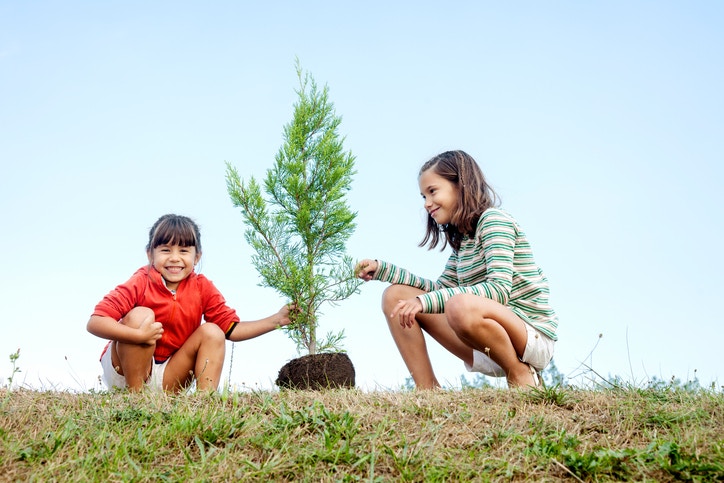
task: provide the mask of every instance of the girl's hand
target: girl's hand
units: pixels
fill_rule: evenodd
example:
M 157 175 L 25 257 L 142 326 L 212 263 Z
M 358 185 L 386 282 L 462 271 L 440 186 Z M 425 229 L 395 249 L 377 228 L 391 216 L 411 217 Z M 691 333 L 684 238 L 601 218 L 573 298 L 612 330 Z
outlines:
M 139 331 L 139 343 L 142 345 L 151 345 L 161 338 L 164 330 L 161 323 L 153 320 L 152 318 L 146 318 L 141 323 L 137 330 Z
M 293 303 L 288 303 L 283 306 L 278 312 L 279 318 L 279 326 L 284 326 L 288 325 L 292 322 L 289 315 L 299 311 L 298 307 Z
M 378 263 L 376 260 L 364 259 L 357 263 L 354 270 L 355 275 L 359 278 L 365 281 L 370 281 L 373 277 L 378 268 Z
M 404 328 L 410 328 L 416 322 L 415 315 L 422 311 L 422 303 L 417 297 L 399 301 L 393 310 L 390 316 L 393 318 L 399 315 L 400 321 L 400 325 Z

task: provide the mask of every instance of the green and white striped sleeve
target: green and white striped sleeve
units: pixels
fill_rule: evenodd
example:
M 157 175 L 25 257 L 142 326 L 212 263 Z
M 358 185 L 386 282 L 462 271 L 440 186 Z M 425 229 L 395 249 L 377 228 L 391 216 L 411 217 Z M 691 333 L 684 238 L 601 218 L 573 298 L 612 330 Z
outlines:
M 447 265 L 445 271 L 438 281 L 434 281 L 420 277 L 403 268 L 382 260 L 378 260 L 378 268 L 373 277 L 376 280 L 397 284 L 407 285 L 428 292 L 440 289 L 447 286 L 455 286 L 454 279 L 450 281 Z

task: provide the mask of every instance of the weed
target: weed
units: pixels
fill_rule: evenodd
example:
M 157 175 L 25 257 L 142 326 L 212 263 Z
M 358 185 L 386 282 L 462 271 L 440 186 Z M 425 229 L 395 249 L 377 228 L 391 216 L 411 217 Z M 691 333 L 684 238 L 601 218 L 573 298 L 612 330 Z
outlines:
M 566 408 L 571 406 L 573 399 L 570 394 L 570 390 L 557 384 L 551 387 L 536 387 L 524 392 L 525 397 L 531 402 L 539 404 L 547 404 Z
M 17 373 L 21 372 L 21 369 L 17 366 L 17 362 L 20 356 L 20 348 L 18 348 L 16 352 L 9 355 L 9 357 L 12 368 L 10 376 L 8 378 L 8 389 L 11 391 L 14 378 Z

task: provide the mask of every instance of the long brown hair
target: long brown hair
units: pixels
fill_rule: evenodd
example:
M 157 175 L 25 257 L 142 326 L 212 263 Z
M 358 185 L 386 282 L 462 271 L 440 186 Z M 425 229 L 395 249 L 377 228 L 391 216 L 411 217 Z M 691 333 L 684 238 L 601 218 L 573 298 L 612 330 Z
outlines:
M 424 237 L 419 246 L 427 245 L 430 251 L 443 241 L 442 250 L 449 244 L 456 252 L 460 247 L 463 236 L 468 235 L 474 235 L 480 217 L 484 211 L 491 207 L 499 205 L 499 197 L 488 183 L 476 161 L 466 152 L 459 150 L 443 152 L 429 160 L 421 167 L 419 175 L 431 169 L 438 175 L 454 184 L 458 193 L 458 203 L 449 223 L 445 225 L 439 225 L 428 213 L 426 232 Z M 446 236 L 442 241 L 441 233 Z

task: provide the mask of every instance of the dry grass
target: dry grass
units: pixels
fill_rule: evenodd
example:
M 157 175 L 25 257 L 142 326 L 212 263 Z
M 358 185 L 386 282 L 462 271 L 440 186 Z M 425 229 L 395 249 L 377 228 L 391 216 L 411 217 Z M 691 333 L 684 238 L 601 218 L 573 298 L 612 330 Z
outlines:
M 623 481 L 720 481 L 724 480 L 724 395 L 711 391 L 649 390 L 585 390 L 551 388 L 527 391 L 488 389 L 424 392 L 362 392 L 354 390 L 225 393 L 220 395 L 169 396 L 156 394 L 38 392 L 25 390 L 0 390 L 0 481 L 449 481 Z

